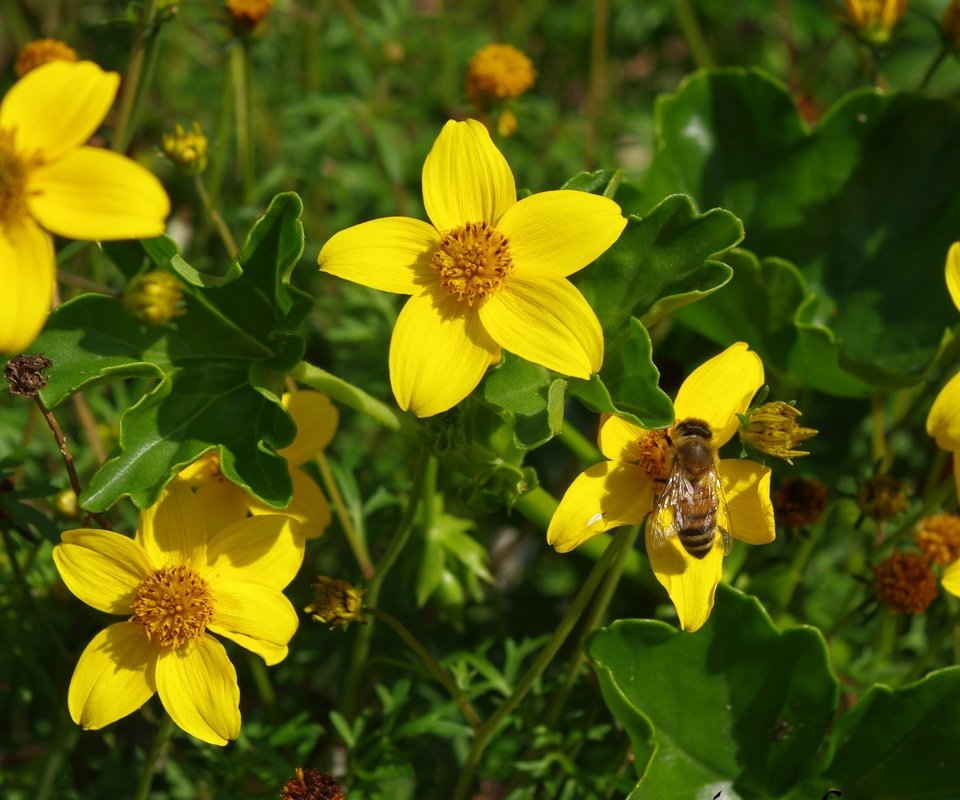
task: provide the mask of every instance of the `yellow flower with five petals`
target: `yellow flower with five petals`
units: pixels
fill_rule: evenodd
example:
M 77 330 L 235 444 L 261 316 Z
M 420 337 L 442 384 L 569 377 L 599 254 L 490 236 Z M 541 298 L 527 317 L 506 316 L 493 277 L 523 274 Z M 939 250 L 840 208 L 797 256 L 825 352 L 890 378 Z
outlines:
M 245 518 L 249 514 L 286 514 L 301 523 L 307 539 L 320 537 L 331 522 L 332 514 L 326 498 L 312 477 L 300 467 L 321 453 L 333 438 L 339 419 L 338 410 L 324 394 L 310 390 L 299 390 L 282 395 L 282 402 L 297 426 L 297 434 L 290 446 L 277 451 L 287 459 L 293 487 L 291 503 L 281 512 L 246 493 L 244 489 L 224 477 L 220 469 L 220 454 L 216 451 L 209 451 L 179 473 L 179 477 L 195 487 L 201 500 L 211 529 L 219 529 Z
M 951 378 L 936 397 L 927 418 L 926 429 L 929 435 L 935 438 L 937 446 L 946 451 L 952 453 L 955 480 L 958 498 L 960 495 L 960 372 Z M 960 311 L 960 242 L 956 242 L 949 249 L 945 267 L 946 284 L 953 303 Z
M 0 104 L 0 287 L 0 352 L 16 353 L 26 348 L 39 333 L 52 303 L 56 262 L 49 232 L 83 241 L 153 237 L 162 233 L 169 208 L 168 197 L 157 179 L 139 164 L 117 153 L 83 145 L 96 130 L 110 109 L 120 81 L 119 74 L 105 72 L 92 62 L 53 61 L 29 72 L 12 87 Z
M 578 476 L 566 491 L 550 523 L 546 539 L 560 552 L 570 551 L 597 534 L 618 526 L 640 524 L 654 508 L 656 492 L 669 473 L 671 453 L 663 430 L 648 430 L 611 415 L 602 420 L 598 440 L 600 450 L 610 460 L 594 465 Z M 747 410 L 751 399 L 763 383 L 763 366 L 758 356 L 743 343 L 737 343 L 695 369 L 682 384 L 674 403 L 676 421 L 701 420 L 710 427 L 712 446 L 717 449 L 730 440 L 740 426 L 739 416 Z M 652 543 L 650 517 L 646 529 L 647 554 L 654 572 L 673 602 L 683 630 L 697 631 L 706 621 L 713 606 L 715 590 L 721 578 L 724 547 L 718 531 L 710 550 L 702 559 L 694 558 L 681 544 L 677 535 L 669 538 L 665 546 L 657 549 Z M 775 539 L 774 515 L 770 495 L 770 469 L 743 459 L 719 459 L 716 464 L 727 508 L 718 510 L 717 522 L 735 538 L 750 544 L 767 544 Z
M 68 705 L 72 719 L 86 729 L 99 729 L 135 711 L 157 693 L 173 721 L 182 729 L 205 742 L 220 745 L 239 736 L 240 718 L 236 673 L 222 644 L 211 633 L 225 637 L 261 656 L 268 665 L 277 663 L 287 656 L 287 644 L 298 626 L 297 614 L 281 590 L 295 577 L 304 556 L 304 539 L 298 523 L 285 515 L 251 517 L 217 532 L 208 530 L 200 503 L 186 483 L 175 478 L 155 505 L 141 512 L 135 539 L 110 531 L 87 529 L 65 531 L 52 556 L 66 586 L 80 599 L 97 610 L 129 618 L 109 626 L 94 637 L 80 657 L 69 686 Z
M 567 277 L 593 261 L 617 240 L 626 223 L 617 204 L 606 198 L 580 191 L 562 190 L 535 194 L 517 202 L 513 173 L 481 122 L 447 122 L 425 160 L 422 176 L 424 204 L 432 225 L 412 218 L 390 217 L 362 223 L 335 234 L 318 254 L 321 270 L 369 287 L 410 296 L 400 313 L 390 341 L 389 365 L 392 388 L 399 405 L 423 418 L 447 410 L 463 399 L 478 385 L 488 367 L 500 361 L 501 347 L 525 359 L 569 376 L 586 379 L 600 368 L 603 356 L 603 334 L 593 310 Z

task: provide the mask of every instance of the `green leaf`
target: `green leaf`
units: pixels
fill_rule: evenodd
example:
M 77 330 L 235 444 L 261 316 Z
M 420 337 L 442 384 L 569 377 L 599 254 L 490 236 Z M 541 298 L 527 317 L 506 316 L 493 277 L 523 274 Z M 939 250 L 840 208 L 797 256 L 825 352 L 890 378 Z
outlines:
M 119 449 L 93 476 L 80 501 L 85 509 L 101 512 L 126 495 L 142 508 L 152 504 L 171 477 L 205 451 L 219 450 L 223 475 L 271 505 L 282 509 L 289 502 L 292 488 L 286 462 L 275 450 L 291 443 L 296 429 L 280 402 L 283 372 L 299 362 L 305 346 L 300 330 L 312 305 L 312 298 L 288 284 L 288 278 L 303 250 L 302 205 L 296 194 L 278 195 L 252 230 L 238 258 L 239 266 L 221 281 L 190 280 L 184 288 L 185 313 L 166 326 L 149 327 L 127 315 L 117 299 L 85 294 L 55 309 L 35 347 L 54 361 L 42 398 L 51 407 L 85 386 L 133 376 L 151 376 L 159 381 L 120 417 Z M 157 264 L 190 274 L 168 237 L 144 241 L 139 257 L 130 243 L 106 248 L 125 274 L 141 269 L 144 252 Z
M 851 800 L 882 797 L 886 800 L 922 798 L 955 798 L 960 796 L 960 772 L 956 768 L 955 754 L 960 751 L 960 716 L 956 711 L 960 704 L 960 666 L 934 671 L 916 684 L 894 690 L 882 685 L 872 686 L 840 721 L 834 734 L 835 756 L 827 774 Z
M 789 361 L 794 379 L 806 380 L 802 368 L 827 361 L 843 374 L 833 392 L 842 396 L 915 384 L 937 353 L 945 328 L 957 320 L 945 288 L 943 273 L 946 251 L 957 235 L 956 221 L 960 216 L 960 195 L 954 190 L 960 181 L 960 109 L 953 103 L 910 93 L 863 90 L 846 95 L 810 134 L 785 87 L 757 70 L 724 69 L 701 72 L 689 79 L 677 94 L 659 98 L 656 110 L 658 137 L 653 161 L 643 186 L 648 208 L 674 192 L 690 193 L 702 207 L 721 206 L 740 216 L 748 233 L 747 246 L 762 258 L 777 256 L 795 264 L 817 296 L 804 305 L 797 320 L 810 329 L 799 338 Z
M 710 620 L 694 635 L 657 621 L 625 619 L 597 632 L 589 642 L 588 653 L 596 667 L 605 701 L 632 739 L 643 797 L 712 797 L 720 790 L 734 790 L 742 796 L 780 796 L 811 773 L 835 712 L 839 687 L 829 668 L 824 640 L 817 629 L 800 627 L 781 632 L 776 629 L 758 601 L 721 584 Z
M 482 386 L 481 395 L 484 401 L 495 407 L 503 418 L 512 425 L 515 445 L 525 451 L 538 447 L 559 433 L 563 421 L 566 380 L 543 368 L 505 352 L 502 363 L 488 372 Z

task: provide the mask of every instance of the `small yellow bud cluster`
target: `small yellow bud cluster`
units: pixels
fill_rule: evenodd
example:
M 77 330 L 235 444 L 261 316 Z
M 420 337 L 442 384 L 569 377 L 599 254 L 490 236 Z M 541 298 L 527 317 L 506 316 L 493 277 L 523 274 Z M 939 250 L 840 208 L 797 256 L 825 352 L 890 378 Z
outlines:
M 195 121 L 190 130 L 185 130 L 178 122 L 175 126 L 174 133 L 163 133 L 162 148 L 164 153 L 184 174 L 191 175 L 202 173 L 207 165 L 208 141 L 199 124 Z
M 351 622 L 364 622 L 362 615 L 363 606 L 362 601 L 365 591 L 354 587 L 346 581 L 319 575 L 313 587 L 315 593 L 313 602 L 304 609 L 315 620 L 335 627 L 340 626 L 346 628 Z
M 907 0 L 845 0 L 846 17 L 847 21 L 867 43 L 877 46 L 882 45 L 888 42 L 894 29 L 900 21 L 906 9 Z
M 515 134 L 518 128 L 517 118 L 511 109 L 502 105 L 526 93 L 535 84 L 536 72 L 531 61 L 524 52 L 509 44 L 491 44 L 483 47 L 471 58 L 466 77 L 466 91 L 479 116 L 485 117 L 489 107 L 496 107 L 496 131 L 500 136 L 509 137 Z
M 760 406 L 744 415 L 743 422 L 739 433 L 741 441 L 759 451 L 783 459 L 792 465 L 792 458 L 808 455 L 808 452 L 795 449 L 800 442 L 817 434 L 817 430 L 799 426 L 796 421 L 802 413 L 792 404 L 780 401 L 774 401 Z
M 149 325 L 154 326 L 166 323 L 183 312 L 180 306 L 182 298 L 182 286 L 176 277 L 168 272 L 157 270 L 136 277 L 124 293 L 123 302 L 127 311 Z
M 54 61 L 63 61 L 74 62 L 78 60 L 78 54 L 73 48 L 61 41 L 50 38 L 45 38 L 32 41 L 23 46 L 19 51 L 15 65 L 15 70 L 18 77 L 22 77 L 33 70 L 41 66 Z
M 941 565 L 948 565 L 960 559 L 960 516 L 955 514 L 943 513 L 923 518 L 915 531 L 915 542 L 929 562 Z
M 913 614 L 923 613 L 937 596 L 937 585 L 936 576 L 923 558 L 916 553 L 896 551 L 875 568 L 875 589 L 878 600 L 888 606 L 896 613 Z
M 907 493 L 907 484 L 888 475 L 875 475 L 867 480 L 858 490 L 857 500 L 861 510 L 864 515 L 877 521 L 892 518 L 906 510 L 908 504 Z

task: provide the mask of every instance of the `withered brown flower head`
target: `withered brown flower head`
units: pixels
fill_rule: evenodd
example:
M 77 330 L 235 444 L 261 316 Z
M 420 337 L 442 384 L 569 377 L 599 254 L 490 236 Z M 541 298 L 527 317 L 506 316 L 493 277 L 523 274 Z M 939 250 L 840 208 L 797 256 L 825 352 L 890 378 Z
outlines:
M 919 614 L 924 612 L 937 596 L 937 583 L 935 574 L 923 558 L 917 553 L 896 551 L 875 568 L 875 589 L 878 600 L 891 608 L 894 612 L 908 614 Z
M 815 523 L 822 515 L 825 509 L 828 495 L 826 487 L 817 479 L 794 476 L 789 478 L 774 492 L 772 500 L 774 509 L 775 519 L 778 524 L 801 527 Z
M 12 394 L 31 398 L 36 397 L 38 393 L 47 383 L 46 378 L 40 373 L 52 365 L 52 361 L 42 354 L 32 355 L 18 355 L 11 359 L 4 368 L 4 376 L 7 381 Z
M 875 520 L 882 520 L 891 518 L 905 511 L 908 505 L 907 494 L 907 485 L 903 482 L 888 475 L 875 475 L 868 479 L 858 490 L 857 498 L 860 508 L 864 515 Z
M 943 565 L 948 565 L 960 559 L 960 516 L 955 514 L 944 513 L 926 517 L 919 523 L 915 533 L 915 541 L 929 562 Z
M 306 769 L 296 768 L 294 778 L 286 782 L 281 790 L 281 800 L 346 800 L 346 795 L 340 785 L 334 778 L 327 774 L 311 768 Z

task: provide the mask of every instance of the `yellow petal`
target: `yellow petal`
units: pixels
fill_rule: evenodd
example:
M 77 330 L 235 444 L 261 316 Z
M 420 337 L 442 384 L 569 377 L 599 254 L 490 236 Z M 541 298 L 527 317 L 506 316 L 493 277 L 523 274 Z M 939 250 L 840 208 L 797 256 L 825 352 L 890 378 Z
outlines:
M 616 461 L 628 463 L 636 461 L 638 456 L 637 446 L 639 441 L 649 432 L 643 428 L 614 415 L 606 414 L 602 416 L 598 437 L 598 444 L 601 451 L 606 457 Z
M 941 580 L 944 588 L 953 595 L 960 596 L 960 561 L 957 561 L 944 569 Z
M 732 345 L 724 351 L 695 369 L 682 384 L 674 402 L 675 416 L 678 421 L 694 418 L 706 421 L 712 429 L 714 447 L 720 447 L 733 436 L 740 424 L 736 414 L 745 412 L 756 391 L 763 385 L 764 377 L 762 362 L 757 354 L 748 350 L 748 344 L 740 342 Z
M 210 631 L 226 637 L 262 657 L 269 666 L 286 658 L 288 643 L 297 629 L 298 621 L 297 615 L 289 600 L 277 589 L 265 585 L 239 581 L 219 581 L 214 591 L 215 601 L 215 617 L 208 627 Z
M 720 461 L 718 468 L 724 495 L 730 515 L 728 530 L 734 537 L 749 544 L 760 545 L 772 542 L 775 538 L 774 512 L 770 497 L 770 469 L 748 460 L 726 459 Z
M 89 731 L 99 729 L 129 714 L 143 705 L 156 691 L 154 672 L 160 648 L 150 642 L 135 622 L 120 622 L 112 625 L 98 633 L 81 654 L 71 680 L 68 693 L 68 708 L 73 721 Z
M 956 242 L 951 246 L 947 257 L 945 269 L 945 274 L 947 286 L 955 307 L 960 311 L 960 242 Z
M 17 149 L 21 156 L 49 163 L 85 143 L 97 129 L 111 107 L 121 79 L 117 73 L 105 72 L 90 61 L 74 63 L 59 61 L 49 63 L 28 73 L 11 88 L 0 105 L 0 129 L 14 130 Z
M 292 465 L 301 465 L 312 459 L 326 448 L 332 439 L 337 427 L 339 416 L 338 410 L 331 402 L 327 396 L 313 390 L 297 390 L 283 395 L 282 401 L 297 427 L 297 434 L 292 444 L 278 451 Z
M 492 339 L 503 348 L 527 360 L 563 374 L 588 380 L 591 373 L 599 371 L 603 358 L 603 337 L 600 325 L 592 309 L 577 289 L 567 279 L 538 275 L 521 277 L 512 274 L 499 291 L 489 297 L 480 308 L 480 319 Z
M 955 451 L 953 454 L 953 465 L 957 498 L 960 498 L 960 451 Z
M 156 687 L 164 707 L 176 725 L 193 736 L 209 744 L 222 745 L 238 737 L 240 731 L 239 692 L 235 671 L 222 645 L 210 635 L 205 634 L 180 648 L 163 650 L 156 666 Z
M 934 401 L 927 418 L 926 427 L 927 433 L 935 439 L 938 447 L 951 452 L 960 450 L 960 373 L 958 373 L 942 388 Z
M 307 539 L 315 539 L 322 535 L 332 520 L 332 513 L 328 502 L 322 491 L 312 477 L 298 467 L 289 466 L 290 474 L 293 485 L 293 494 L 290 504 L 281 513 L 275 508 L 251 499 L 249 509 L 254 515 L 283 513 L 299 522 Z
M 676 536 L 670 537 L 662 548 L 652 547 L 650 527 L 648 523 L 646 534 L 646 547 L 651 566 L 659 582 L 664 586 L 674 605 L 678 615 L 681 628 L 686 631 L 696 631 L 706 622 L 713 607 L 715 591 L 722 574 L 723 548 L 720 535 L 715 538 L 712 550 L 702 559 L 697 559 L 688 554 Z
M 208 564 L 201 570 L 215 591 L 219 582 L 249 581 L 282 590 L 298 572 L 304 556 L 304 535 L 300 525 L 290 517 L 274 514 L 247 518 L 221 531 L 212 538 L 207 549 Z
M 163 491 L 156 504 L 141 511 L 136 532 L 136 540 L 146 551 L 151 563 L 156 567 L 173 564 L 201 565 L 205 562 L 207 531 L 202 509 L 188 484 L 175 477 Z
M 47 165 L 33 170 L 28 179 L 28 205 L 33 216 L 47 229 L 62 236 L 83 240 L 106 240 L 153 237 L 163 233 L 165 219 L 169 212 L 169 199 L 161 184 L 148 170 L 125 156 L 102 149 L 82 147 Z
M 0 353 L 14 355 L 26 350 L 42 329 L 52 304 L 55 270 L 54 252 L 50 237 L 27 217 L 5 226 L 0 225 L 0 294 Z
M 500 360 L 499 348 L 484 330 L 475 312 L 452 296 L 439 290 L 429 289 L 409 299 L 398 316 L 390 343 L 389 362 L 391 384 L 399 406 L 421 417 L 431 416 L 451 408 L 467 396 L 477 386 L 490 364 Z
M 321 271 L 378 290 L 403 294 L 414 294 L 434 277 L 431 259 L 440 242 L 440 236 L 432 226 L 419 220 L 402 217 L 389 217 L 370 221 L 353 226 L 337 233 L 327 241 L 321 250 L 318 260 Z
M 85 603 L 98 610 L 113 614 L 128 614 L 136 591 L 141 583 L 153 569 L 146 551 L 132 539 L 116 532 L 92 529 L 81 529 L 63 532 L 61 542 L 54 548 L 53 559 L 62 579 L 72 593 Z
M 645 472 L 633 465 L 610 462 L 602 462 L 592 466 L 578 476 L 566 491 L 548 526 L 547 542 L 559 552 L 568 552 L 599 533 L 623 525 L 639 524 L 651 508 L 653 499 L 651 485 Z
M 525 276 L 533 272 L 560 277 L 570 275 L 594 261 L 617 240 L 626 224 L 618 205 L 608 198 L 580 191 L 560 190 L 535 194 L 520 201 L 509 209 L 497 225 L 497 229 L 508 237 L 510 252 L 518 275 Z
M 422 176 L 424 203 L 428 216 L 437 230 L 443 233 L 471 222 L 485 221 L 495 226 L 500 218 L 516 201 L 515 182 L 509 166 L 503 156 L 493 143 L 486 128 L 480 123 L 473 119 L 462 122 L 448 121 L 441 131 L 425 161 Z
M 218 476 L 199 485 L 196 491 L 196 498 L 203 514 L 208 535 L 214 535 L 235 523 L 247 518 L 249 505 L 253 500 L 243 489 L 222 476 Z

